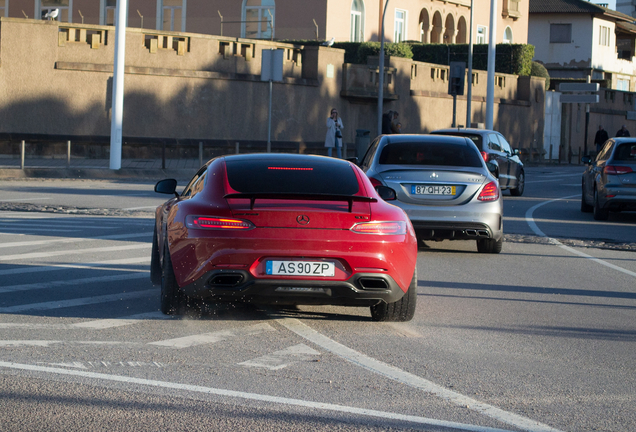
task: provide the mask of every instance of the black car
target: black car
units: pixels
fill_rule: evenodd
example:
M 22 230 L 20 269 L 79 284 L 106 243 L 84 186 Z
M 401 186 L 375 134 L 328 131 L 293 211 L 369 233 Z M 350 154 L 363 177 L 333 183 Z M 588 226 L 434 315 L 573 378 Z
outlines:
M 512 196 L 522 196 L 525 185 L 525 176 L 523 164 L 520 159 L 518 149 L 513 150 L 511 146 L 502 134 L 496 131 L 484 129 L 466 128 L 455 128 L 432 131 L 431 134 L 460 136 L 469 138 L 476 144 L 490 171 L 499 179 L 499 183 L 502 190 L 509 189 Z

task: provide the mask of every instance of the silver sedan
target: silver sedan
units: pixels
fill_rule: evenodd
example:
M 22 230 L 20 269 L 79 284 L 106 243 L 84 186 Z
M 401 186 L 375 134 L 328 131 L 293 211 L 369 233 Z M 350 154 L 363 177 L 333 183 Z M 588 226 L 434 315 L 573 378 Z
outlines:
M 360 167 L 369 177 L 372 183 L 384 198 L 404 210 L 410 218 L 419 240 L 476 240 L 478 252 L 500 253 L 503 242 L 503 204 L 498 181 L 489 171 L 475 144 L 469 138 L 437 135 L 382 135 L 376 138 L 360 163 Z

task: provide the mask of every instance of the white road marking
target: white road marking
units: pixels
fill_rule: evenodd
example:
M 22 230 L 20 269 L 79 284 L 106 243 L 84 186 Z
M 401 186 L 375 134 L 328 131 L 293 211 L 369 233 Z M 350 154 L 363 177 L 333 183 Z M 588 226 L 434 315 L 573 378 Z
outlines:
M 90 361 L 85 363 L 75 361 L 77 362 L 63 363 L 48 363 L 48 365 L 79 369 L 100 368 L 123 367 L 129 367 L 136 368 L 143 367 L 162 368 L 166 366 L 166 364 L 158 362 L 150 362 L 128 361 L 118 361 L 120 362 L 104 361 L 94 362 Z
M 100 225 L 90 226 L 85 226 L 79 227 L 77 223 L 71 224 L 67 221 L 64 223 L 47 223 L 47 227 L 41 228 L 49 231 L 53 230 L 58 231 L 58 228 L 64 228 L 83 229 L 87 228 L 94 229 L 106 229 L 108 230 L 117 229 L 121 227 L 113 226 Z M 2 229 L 11 229 L 14 227 L 21 227 L 31 229 L 35 229 L 33 224 L 23 223 L 16 221 L 0 221 L 0 225 L 6 225 L 6 227 L 2 227 Z
M 573 225 L 571 224 L 582 225 L 590 225 L 594 226 L 600 224 L 601 222 L 592 220 L 580 221 L 561 220 L 551 219 L 533 219 L 534 222 L 560 224 L 566 224 Z M 521 217 L 510 217 L 504 216 L 504 221 L 512 221 L 527 222 L 528 220 L 527 216 Z M 606 226 L 618 226 L 623 227 L 626 225 L 623 223 L 613 222 L 602 222 L 605 227 Z
M 241 366 L 265 368 L 271 370 L 277 370 L 282 369 L 290 365 L 298 362 L 314 360 L 320 353 L 304 344 L 300 344 L 251 360 L 239 363 Z
M 49 324 L 27 323 L 0 323 L 0 329 L 18 329 L 41 330 L 59 330 L 86 329 L 99 330 L 124 326 L 133 324 L 142 323 L 147 320 L 169 320 L 173 318 L 157 311 L 143 313 L 112 319 L 107 319 L 84 321 L 73 324 Z
M 20 247 L 42 245 L 47 245 L 59 243 L 74 243 L 98 240 L 126 240 L 144 237 L 149 238 L 153 234 L 149 232 L 147 233 L 125 234 L 120 234 L 104 236 L 100 236 L 89 238 L 85 237 L 63 238 L 45 240 L 41 240 L 18 242 L 6 243 L 0 244 L 0 249 L 12 247 Z
M 138 207 L 124 208 L 121 210 L 126 210 L 130 211 L 133 210 L 150 209 L 155 209 L 158 207 L 156 206 L 141 206 L 143 207 Z
M 82 269 L 99 270 L 116 271 L 139 272 L 148 270 L 133 269 L 124 267 L 120 268 L 114 266 L 128 264 L 145 264 L 150 262 L 150 257 L 140 257 L 138 258 L 133 258 L 102 261 L 97 261 L 89 263 L 67 264 L 51 264 L 43 266 L 25 266 L 18 268 L 4 270 L 0 270 L 0 276 L 7 275 L 39 273 L 40 272 L 57 271 L 67 269 Z
M 90 321 L 72 324 L 71 327 L 76 328 L 105 329 L 124 326 L 143 322 L 148 319 L 157 320 L 169 320 L 173 318 L 160 312 L 155 311 L 153 312 L 143 313 L 121 318 L 113 319 L 106 319 Z
M 506 430 L 458 423 L 421 417 L 334 404 L 273 396 L 178 383 L 152 380 L 77 370 L 73 370 L 15 363 L 11 362 L 0 362 L 0 367 L 9 369 L 71 376 L 105 381 L 118 382 L 161 388 L 171 389 L 255 401 L 306 408 L 315 410 L 335 412 L 376 418 L 402 421 L 430 427 L 443 427 L 470 432 L 511 432 Z
M 265 332 L 272 332 L 276 330 L 267 323 L 263 323 L 250 326 L 237 328 L 232 330 L 227 330 L 190 336 L 166 340 L 148 343 L 150 345 L 165 346 L 179 349 L 206 344 L 211 344 L 238 337 L 256 335 Z
M 36 310 L 49 310 L 87 305 L 135 299 L 146 297 L 156 297 L 158 289 L 151 289 L 149 290 L 139 291 L 83 298 L 78 298 L 70 300 L 45 302 L 5 307 L 0 308 L 0 313 L 15 313 Z
M 448 402 L 464 407 L 505 423 L 522 429 L 529 432 L 560 432 L 559 430 L 538 422 L 479 401 L 459 393 L 447 389 L 432 382 L 367 356 L 341 344 L 319 333 L 296 319 L 287 318 L 276 321 L 284 327 L 322 348 L 354 364 L 384 377 L 421 390 L 436 396 Z
M 126 345 L 132 345 L 141 346 L 142 343 L 113 341 L 72 341 L 50 340 L 0 340 L 0 347 L 24 347 L 28 346 L 47 347 L 54 345 L 101 345 L 105 346 Z
M 592 256 L 576 250 L 563 244 L 556 239 L 548 237 L 547 235 L 540 230 L 533 218 L 533 212 L 540 207 L 557 201 L 571 199 L 569 198 L 578 197 L 581 195 L 572 195 L 543 202 L 536 205 L 527 210 L 526 215 L 526 221 L 534 233 L 539 236 L 547 238 L 553 244 L 569 252 L 610 268 L 634 277 L 636 277 L 636 273 Z
M 36 197 L 32 198 L 27 198 L 5 199 L 1 199 L 0 202 L 21 202 L 28 203 L 29 201 L 40 200 L 48 200 L 53 199 L 50 197 Z
M 45 232 L 50 233 L 53 228 L 22 228 L 6 227 L 0 226 L 0 230 L 5 232 L 14 231 L 21 232 L 19 233 L 26 232 L 32 233 Z M 56 227 L 54 232 L 64 233 L 68 233 L 81 232 L 81 229 L 59 229 Z
M 526 180 L 526 184 L 529 183 L 539 183 L 550 182 L 554 183 L 556 178 L 558 177 L 559 179 L 565 177 L 581 177 L 583 173 L 576 173 L 578 174 L 556 175 L 550 175 L 551 178 L 548 180 L 529 180 L 531 181 Z M 578 187 L 581 184 L 577 184 Z
M 10 255 L 4 255 L 0 256 L 0 261 L 11 261 L 30 260 L 42 258 L 48 258 L 58 256 L 84 254 L 98 252 L 112 252 L 129 250 L 146 249 L 151 247 L 151 243 L 140 244 L 121 246 L 116 246 L 82 249 L 75 249 L 59 251 L 43 252 L 30 253 Z
M 121 281 L 148 278 L 148 269 L 130 274 L 91 277 L 87 278 L 62 280 L 27 284 L 9 286 L 0 288 L 0 294 L 5 293 L 23 291 L 27 291 L 39 289 L 47 289 L 78 285 L 85 285 L 99 283 Z

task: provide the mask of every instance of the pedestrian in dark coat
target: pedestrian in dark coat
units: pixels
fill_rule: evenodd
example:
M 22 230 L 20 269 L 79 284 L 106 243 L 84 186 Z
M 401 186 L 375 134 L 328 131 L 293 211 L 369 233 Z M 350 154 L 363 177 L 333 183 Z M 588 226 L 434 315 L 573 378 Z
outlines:
M 631 136 L 629 131 L 626 127 L 625 125 L 622 125 L 621 129 L 618 130 L 616 134 L 616 137 L 629 137 Z
M 596 133 L 594 142 L 596 146 L 596 153 L 598 154 L 600 151 L 603 145 L 609 138 L 607 131 L 605 130 L 604 129 L 602 125 L 599 125 L 599 129 Z

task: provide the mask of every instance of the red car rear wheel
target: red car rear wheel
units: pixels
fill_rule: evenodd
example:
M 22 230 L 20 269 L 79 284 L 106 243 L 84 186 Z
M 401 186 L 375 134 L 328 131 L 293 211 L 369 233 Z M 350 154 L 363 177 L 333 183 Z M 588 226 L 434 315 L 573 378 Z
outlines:
M 393 303 L 380 302 L 379 304 L 375 305 L 370 308 L 373 321 L 384 322 L 390 321 L 397 322 L 401 322 L 410 321 L 413 317 L 415 313 L 417 294 L 417 268 L 416 268 L 410 285 L 407 291 L 401 299 Z
M 164 260 L 162 268 L 161 291 L 161 311 L 167 315 L 178 315 L 183 314 L 186 306 L 186 298 L 180 289 L 176 280 L 170 254 L 166 243 L 164 254 Z

